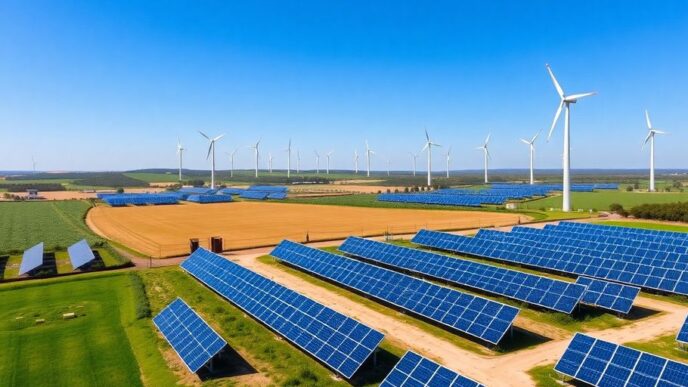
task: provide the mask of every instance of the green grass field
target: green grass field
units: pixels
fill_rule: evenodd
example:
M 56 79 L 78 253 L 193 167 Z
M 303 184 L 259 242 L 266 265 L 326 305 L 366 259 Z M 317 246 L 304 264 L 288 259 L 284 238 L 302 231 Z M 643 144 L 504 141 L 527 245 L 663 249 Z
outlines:
M 62 249 L 84 238 L 91 244 L 102 240 L 87 227 L 83 220 L 90 205 L 87 201 L 75 201 L 23 202 L 0 202 L 0 254 L 19 252 L 40 242 L 44 242 L 46 250 Z
M 609 209 L 609 205 L 613 203 L 618 203 L 629 209 L 634 206 L 647 203 L 669 203 L 681 201 L 688 201 L 688 192 L 672 192 L 668 193 L 658 192 L 654 193 L 640 192 L 610 191 L 598 191 L 596 192 L 571 192 L 572 207 L 575 209 L 582 209 L 586 210 L 591 209 L 605 211 Z M 524 209 L 561 208 L 561 196 L 554 196 L 521 203 L 518 207 Z
M 650 222 L 621 221 L 600 221 L 595 223 L 606 225 L 615 226 L 635 228 L 639 228 L 652 230 L 656 230 L 678 232 L 688 232 L 688 226 L 684 226 L 672 224 L 666 224 Z
M 140 329 L 150 324 L 144 319 L 136 319 L 136 289 L 133 285 L 132 273 L 83 275 L 76 279 L 47 280 L 24 283 L 0 285 L 0 340 L 3 344 L 0 353 L 0 385 L 6 386 L 15 385 L 35 386 L 56 385 L 84 386 L 101 385 L 119 385 L 134 386 L 141 385 L 140 369 L 146 370 L 149 364 L 157 364 L 157 368 L 165 370 L 162 355 L 153 353 L 139 364 L 131 345 L 136 338 L 136 346 L 154 348 L 153 336 Z M 62 320 L 62 313 L 73 312 L 79 317 L 69 320 Z M 174 380 L 168 370 L 168 377 L 161 376 L 160 385 Z M 37 324 L 35 319 L 45 319 L 45 323 Z

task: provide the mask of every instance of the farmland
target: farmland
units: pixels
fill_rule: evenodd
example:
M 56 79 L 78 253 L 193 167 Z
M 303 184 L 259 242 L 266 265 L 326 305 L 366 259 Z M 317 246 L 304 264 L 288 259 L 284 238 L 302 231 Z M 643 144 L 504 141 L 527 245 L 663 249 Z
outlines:
M 640 192 L 610 191 L 598 191 L 594 192 L 571 192 L 572 208 L 586 210 L 590 209 L 597 210 L 608 210 L 611 203 L 618 203 L 627 208 L 646 203 L 669 203 L 683 201 L 688 201 L 688 192 L 658 192 L 654 193 Z M 562 200 L 560 196 L 553 196 L 545 198 L 529 201 L 519 205 L 519 208 L 527 209 L 560 208 Z

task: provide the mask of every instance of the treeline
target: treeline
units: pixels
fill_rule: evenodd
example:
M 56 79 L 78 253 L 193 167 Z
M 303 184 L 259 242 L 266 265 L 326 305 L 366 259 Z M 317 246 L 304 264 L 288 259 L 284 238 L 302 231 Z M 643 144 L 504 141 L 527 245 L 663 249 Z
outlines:
M 644 204 L 633 207 L 630 211 L 630 214 L 636 218 L 672 221 L 688 222 L 688 202 L 675 202 L 677 203 L 654 204 Z
M 114 188 L 121 187 L 148 187 L 150 183 L 133 178 L 119 172 L 67 172 L 65 173 L 40 173 L 27 175 L 6 177 L 6 180 L 12 181 L 33 180 L 69 180 L 73 184 L 79 186 L 104 187 L 110 187 Z
M 0 189 L 4 189 L 9 192 L 25 192 L 29 189 L 35 189 L 39 191 L 64 191 L 65 187 L 61 184 L 57 183 L 18 183 L 16 184 L 0 184 Z

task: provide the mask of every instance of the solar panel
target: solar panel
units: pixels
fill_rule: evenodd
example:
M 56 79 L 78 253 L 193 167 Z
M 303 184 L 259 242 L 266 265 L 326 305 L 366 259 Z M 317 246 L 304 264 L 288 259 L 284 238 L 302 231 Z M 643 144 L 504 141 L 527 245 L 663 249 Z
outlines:
M 205 322 L 200 316 L 181 299 L 177 298 L 163 309 L 158 315 L 153 318 L 154 323 L 190 371 L 195 373 L 209 361 L 227 345 L 226 341 Z
M 443 325 L 493 344 L 498 344 L 510 327 L 519 310 L 511 306 L 465 293 L 349 258 L 333 254 L 285 240 L 280 243 L 270 254 L 274 257 L 306 271 L 328 279 Z
M 443 366 L 433 361 L 419 355 L 409 350 L 400 360 L 379 386 L 384 387 L 421 386 L 451 387 L 481 387 L 483 385 Z
M 72 245 L 68 247 L 68 252 L 71 263 L 74 270 L 94 260 L 95 256 L 92 251 L 85 239 L 80 240 L 82 241 L 77 242 Z
M 244 268 L 218 255 L 201 248 L 197 250 L 181 264 L 182 269 L 250 315 L 278 333 L 300 348 L 347 378 L 351 378 L 383 340 L 383 334 L 254 272 Z
M 577 333 L 556 365 L 555 370 L 580 381 L 599 387 L 616 386 L 688 386 L 688 365 L 680 363 L 627 347 L 604 341 L 581 333 Z
M 578 277 L 576 283 L 586 286 L 586 290 L 581 301 L 583 303 L 626 314 L 631 310 L 634 301 L 641 289 L 639 288 L 586 277 Z
M 586 290 L 584 286 L 531 274 L 521 272 L 415 249 L 408 248 L 356 237 L 349 237 L 338 249 L 344 252 L 395 268 L 400 268 L 457 284 L 522 301 L 549 309 L 571 314 Z
M 688 344 L 688 317 L 687 317 L 678 333 L 676 340 L 684 344 Z
M 43 263 L 43 252 L 44 246 L 43 242 L 42 242 L 24 251 L 22 259 L 20 266 L 19 275 L 22 275 L 41 266 Z

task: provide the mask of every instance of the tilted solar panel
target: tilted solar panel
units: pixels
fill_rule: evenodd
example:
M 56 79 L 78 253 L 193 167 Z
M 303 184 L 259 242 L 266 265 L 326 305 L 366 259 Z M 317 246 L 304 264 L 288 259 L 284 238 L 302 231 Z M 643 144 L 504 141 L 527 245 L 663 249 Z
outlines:
M 72 245 L 68 247 L 68 253 L 72 266 L 74 270 L 94 260 L 95 256 L 88 243 L 85 239 L 80 240 L 82 241 L 77 242 Z
M 556 365 L 555 370 L 561 373 L 594 386 L 604 387 L 619 386 L 688 386 L 688 365 L 670 360 L 654 355 L 627 347 L 604 341 L 581 333 L 577 333 Z
M 41 266 L 43 263 L 43 257 L 44 243 L 42 242 L 24 251 L 22 259 L 20 266 L 19 275 L 22 275 Z
M 390 266 L 407 270 L 476 289 L 522 301 L 549 309 L 571 314 L 585 292 L 584 286 L 571 283 L 457 258 L 356 237 L 350 237 L 339 247 L 340 251 Z
M 439 387 L 481 387 L 483 385 L 443 366 L 433 361 L 419 355 L 409 350 L 400 360 L 386 377 L 380 385 L 380 387 L 428 386 Z
M 688 317 L 687 315 L 686 319 L 683 324 L 677 335 L 677 336 L 676 340 L 681 343 L 688 344 Z
M 297 346 L 347 378 L 351 378 L 384 338 L 383 334 L 254 272 L 249 270 L 218 255 L 201 248 L 197 250 L 181 264 L 182 268 L 194 277 L 244 311 L 290 341 Z
M 153 318 L 154 323 L 190 371 L 195 373 L 209 361 L 227 345 L 226 341 L 205 322 L 200 316 L 181 299 L 177 298 L 163 309 L 158 315 Z
M 333 254 L 285 240 L 280 243 L 270 254 L 274 257 L 306 271 L 331 280 L 441 324 L 493 344 L 498 344 L 510 327 L 519 310 L 511 306 L 461 292 L 353 259 Z
M 615 311 L 626 314 L 631 310 L 634 301 L 641 289 L 639 288 L 586 277 L 578 277 L 576 283 L 587 287 L 583 296 L 582 303 Z

